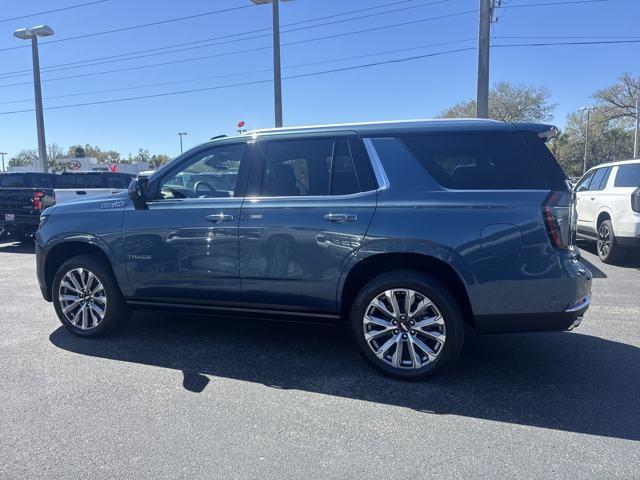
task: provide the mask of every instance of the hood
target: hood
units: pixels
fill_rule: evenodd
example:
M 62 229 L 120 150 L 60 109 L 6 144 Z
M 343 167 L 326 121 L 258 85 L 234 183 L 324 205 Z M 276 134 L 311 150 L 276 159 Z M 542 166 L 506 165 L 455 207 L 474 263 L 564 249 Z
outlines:
M 48 215 L 53 213 L 58 214 L 78 212 L 85 212 L 93 210 L 103 210 L 124 209 L 130 200 L 127 190 L 118 193 L 89 197 L 89 198 L 70 201 L 55 205 L 47 209 L 43 214 Z

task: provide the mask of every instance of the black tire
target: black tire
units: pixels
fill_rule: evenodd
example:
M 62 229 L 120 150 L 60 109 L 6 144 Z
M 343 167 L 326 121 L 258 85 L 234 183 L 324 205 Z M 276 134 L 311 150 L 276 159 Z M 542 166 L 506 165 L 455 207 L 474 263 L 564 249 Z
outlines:
M 131 311 L 126 304 L 110 269 L 98 256 L 89 254 L 76 256 L 65 261 L 58 269 L 54 277 L 52 288 L 52 298 L 56 312 L 62 324 L 73 334 L 83 337 L 97 337 L 106 335 L 115 331 L 126 323 L 130 317 Z M 77 268 L 81 268 L 90 271 L 102 285 L 107 302 L 104 311 L 103 319 L 95 326 L 84 329 L 76 325 L 69 320 L 63 310 L 63 306 L 60 297 L 61 282 L 67 273 Z
M 622 260 L 625 253 L 624 248 L 620 246 L 616 240 L 611 220 L 604 220 L 598 228 L 597 253 L 602 262 L 608 264 L 614 264 Z
M 350 330 L 361 352 L 367 361 L 377 369 L 392 377 L 405 380 L 418 380 L 426 378 L 451 366 L 459 356 L 462 348 L 464 336 L 464 322 L 460 307 L 453 294 L 442 284 L 434 278 L 417 271 L 409 270 L 398 270 L 383 274 L 373 279 L 362 288 L 355 299 L 351 309 L 349 320 Z M 444 330 L 447 334 L 443 345 L 437 350 L 438 354 L 434 359 L 425 363 L 420 368 L 395 367 L 375 354 L 365 337 L 364 315 L 371 302 L 386 291 L 392 289 L 410 289 L 427 298 L 434 304 L 444 320 Z M 408 344 L 414 341 L 412 337 L 403 343 L 404 356 L 408 356 Z M 393 334 L 398 333 L 402 336 L 404 332 L 397 329 L 390 332 Z M 411 331 L 404 334 L 408 339 Z M 407 325 L 400 325 L 404 328 L 412 328 Z M 419 334 L 420 339 L 425 339 Z

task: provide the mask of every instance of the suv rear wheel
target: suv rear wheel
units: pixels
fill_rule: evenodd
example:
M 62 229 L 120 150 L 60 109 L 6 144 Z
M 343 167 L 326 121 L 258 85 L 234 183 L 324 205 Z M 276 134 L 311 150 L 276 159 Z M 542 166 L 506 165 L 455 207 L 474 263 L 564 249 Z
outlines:
M 350 316 L 350 327 L 362 354 L 376 368 L 391 376 L 402 379 L 423 379 L 454 363 L 462 348 L 464 332 L 462 315 L 458 304 L 448 289 L 435 279 L 416 271 L 400 270 L 380 275 L 369 282 L 359 293 L 353 304 Z
M 623 249 L 617 242 L 614 233 L 612 223 L 610 220 L 605 220 L 600 225 L 598 230 L 597 251 L 599 258 L 605 263 L 612 264 L 620 260 L 624 254 Z
M 130 311 L 126 305 L 113 276 L 109 269 L 105 267 L 99 257 L 92 255 L 80 255 L 69 259 L 61 265 L 55 275 L 52 287 L 52 294 L 54 306 L 57 314 L 63 325 L 74 334 L 83 337 L 97 337 L 111 332 L 123 324 L 130 317 Z

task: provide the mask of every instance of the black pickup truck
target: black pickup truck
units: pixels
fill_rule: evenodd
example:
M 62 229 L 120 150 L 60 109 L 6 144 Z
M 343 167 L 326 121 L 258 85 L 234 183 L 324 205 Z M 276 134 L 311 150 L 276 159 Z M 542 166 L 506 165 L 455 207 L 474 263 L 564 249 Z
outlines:
M 49 206 L 54 204 L 54 190 L 58 184 L 60 176 L 55 174 L 41 173 L 1 173 L 0 178 L 0 239 L 11 237 L 21 241 L 32 241 L 39 224 L 41 212 Z

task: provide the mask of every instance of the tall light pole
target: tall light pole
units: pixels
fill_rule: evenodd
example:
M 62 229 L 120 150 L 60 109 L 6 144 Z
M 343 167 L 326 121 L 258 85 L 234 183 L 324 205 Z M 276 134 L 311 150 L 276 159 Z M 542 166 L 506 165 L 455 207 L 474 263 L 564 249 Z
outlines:
M 282 100 L 281 77 L 280 37 L 279 4 L 280 1 L 288 1 L 286 0 L 251 0 L 255 5 L 270 3 L 272 3 L 273 19 L 273 55 L 274 77 L 274 100 L 275 122 L 275 127 L 279 128 L 283 126 L 282 113 Z
M 639 141 L 640 141 L 639 137 L 640 121 L 640 96 L 636 100 L 636 108 L 635 123 L 634 146 L 634 159 L 638 158 Z
M 590 114 L 593 107 L 584 107 L 579 110 L 587 112 L 586 122 L 585 139 L 584 151 L 583 164 L 583 175 L 587 170 L 588 152 L 589 142 L 590 120 Z
M 53 30 L 48 25 L 41 25 L 30 28 L 25 28 L 14 31 L 14 36 L 21 39 L 30 39 L 32 43 L 32 54 L 34 82 L 35 102 L 38 142 L 38 152 L 40 167 L 44 173 L 48 172 L 45 134 L 41 87 L 39 59 L 38 44 L 37 37 L 43 37 L 50 36 L 54 34 Z
M 5 167 L 5 163 L 4 158 L 6 154 L 7 156 L 7 152 L 0 152 L 0 156 L 2 157 L 2 171 L 4 172 L 6 171 Z
M 178 132 L 178 133 L 180 140 L 180 152 L 182 155 L 183 151 L 183 136 L 186 136 L 187 134 L 187 132 Z

